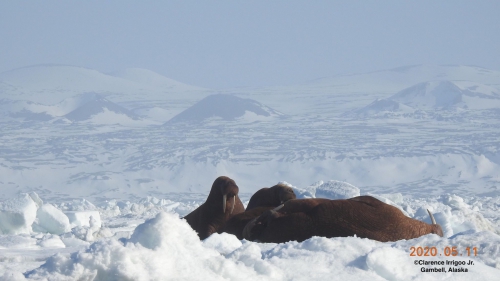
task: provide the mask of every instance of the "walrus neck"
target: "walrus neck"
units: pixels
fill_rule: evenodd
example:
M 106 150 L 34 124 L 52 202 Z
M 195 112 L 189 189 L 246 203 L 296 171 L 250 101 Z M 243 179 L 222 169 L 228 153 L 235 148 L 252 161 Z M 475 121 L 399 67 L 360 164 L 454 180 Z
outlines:
M 410 236 L 406 239 L 411 239 L 419 237 L 427 234 L 432 233 L 432 226 L 424 222 L 418 221 L 407 226 L 408 231 L 409 229 L 408 236 Z

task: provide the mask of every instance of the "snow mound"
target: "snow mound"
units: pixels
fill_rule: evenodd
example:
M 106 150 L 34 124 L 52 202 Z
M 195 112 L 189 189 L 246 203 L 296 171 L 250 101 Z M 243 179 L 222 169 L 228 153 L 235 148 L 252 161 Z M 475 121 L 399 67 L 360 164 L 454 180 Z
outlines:
M 73 253 L 69 256 L 60 254 L 51 257 L 41 267 L 25 274 L 29 279 L 70 280 L 197 280 L 219 280 L 223 279 L 238 280 L 248 279 L 255 280 L 259 278 L 256 272 L 240 263 L 225 258 L 216 251 L 204 247 L 196 234 L 186 222 L 175 215 L 166 213 L 160 213 L 154 218 L 149 220 L 137 227 L 132 236 L 125 244 L 113 239 L 100 240 L 94 243 L 86 250 Z
M 409 280 L 413 277 L 419 273 L 415 271 L 415 266 L 413 265 L 413 261 L 408 254 L 397 249 L 392 248 L 388 247 L 384 247 L 380 248 L 377 248 L 371 252 L 366 256 L 366 263 L 367 267 L 375 272 L 379 275 L 387 280 L 395 281 L 400 280 Z
M 281 116 L 282 114 L 254 100 L 241 98 L 233 95 L 223 94 L 216 94 L 208 96 L 177 115 L 164 124 L 167 124 L 185 123 L 186 122 L 193 123 L 191 122 L 198 123 L 204 121 L 216 119 L 227 121 L 234 121 L 240 119 L 244 121 L 251 121 L 266 120 L 277 116 Z
M 226 255 L 241 247 L 242 243 L 237 237 L 231 234 L 225 233 L 214 233 L 203 241 L 203 246 L 213 249 L 219 252 L 224 255 Z
M 148 220 L 144 223 L 138 226 L 133 233 L 128 242 L 137 243 L 149 249 L 155 249 L 163 246 L 176 248 L 182 246 L 177 244 L 171 245 L 164 245 L 164 243 L 181 240 L 181 238 L 188 240 L 195 240 L 192 232 L 190 226 L 182 223 L 176 220 L 172 220 L 168 218 L 171 215 L 164 213 L 160 213 L 154 218 Z M 185 237 L 179 237 L 184 234 L 189 236 Z

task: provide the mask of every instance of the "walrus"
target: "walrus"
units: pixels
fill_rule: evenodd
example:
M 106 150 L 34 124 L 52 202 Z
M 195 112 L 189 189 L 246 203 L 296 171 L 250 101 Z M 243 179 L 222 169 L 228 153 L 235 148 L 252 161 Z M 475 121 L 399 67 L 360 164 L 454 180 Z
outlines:
M 360 196 L 349 199 L 340 200 L 318 199 L 302 199 L 290 200 L 282 206 L 265 212 L 257 218 L 249 222 L 244 228 L 243 235 L 245 239 L 253 241 L 279 243 L 294 241 L 301 242 L 314 236 L 329 237 L 342 237 L 355 236 L 384 242 L 415 238 L 432 233 L 443 236 L 442 228 L 435 220 L 430 211 L 429 213 L 433 224 L 429 224 L 405 216 L 399 209 L 370 196 Z
M 189 214 L 184 217 L 188 223 L 198 234 L 201 240 L 205 239 L 212 234 L 221 231 L 228 219 L 237 214 L 244 212 L 244 207 L 238 196 L 239 189 L 234 180 L 231 179 L 225 176 L 220 176 L 215 180 L 205 203 L 200 206 Z
M 276 207 L 285 202 L 292 199 L 296 199 L 296 196 L 292 188 L 284 184 L 280 183 L 269 188 L 266 187 L 259 190 L 255 193 L 251 197 L 246 209 L 247 211 L 257 207 Z
M 292 188 L 283 184 L 278 184 L 269 188 L 265 187 L 257 191 L 251 198 L 245 212 L 235 215 L 227 221 L 222 231 L 228 233 L 235 235 L 239 240 L 243 239 L 243 229 L 250 221 L 259 216 L 266 211 L 270 210 L 289 200 L 297 198 Z

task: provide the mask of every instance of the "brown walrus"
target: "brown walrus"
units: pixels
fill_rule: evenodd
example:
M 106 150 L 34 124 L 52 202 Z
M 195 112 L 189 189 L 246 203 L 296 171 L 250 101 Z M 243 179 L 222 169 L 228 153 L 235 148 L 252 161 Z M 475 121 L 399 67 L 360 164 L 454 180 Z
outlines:
M 370 196 L 360 196 L 344 200 L 312 199 L 301 199 L 288 201 L 282 207 L 267 211 L 259 217 L 248 223 L 243 232 L 243 237 L 248 240 L 266 242 L 280 243 L 290 241 L 303 241 L 314 236 L 331 237 L 338 237 L 357 236 L 363 238 L 367 238 L 383 242 L 417 238 L 423 235 L 433 233 L 442 237 L 443 233 L 440 225 L 436 224 L 435 220 L 430 212 L 432 224 L 428 224 L 405 216 L 399 209 Z
M 289 200 L 297 198 L 292 188 L 283 184 L 278 184 L 269 188 L 263 188 L 256 192 L 251 198 L 245 212 L 235 215 L 226 222 L 223 232 L 229 233 L 235 235 L 239 240 L 243 239 L 243 230 L 248 222 L 259 216 L 266 211 L 270 210 Z
M 188 223 L 198 234 L 201 240 L 206 238 L 216 232 L 220 232 L 228 219 L 237 214 L 244 212 L 244 207 L 238 196 L 239 189 L 234 180 L 231 179 L 225 176 L 220 176 L 213 183 L 211 190 L 205 203 L 200 206 L 189 214 L 184 217 Z

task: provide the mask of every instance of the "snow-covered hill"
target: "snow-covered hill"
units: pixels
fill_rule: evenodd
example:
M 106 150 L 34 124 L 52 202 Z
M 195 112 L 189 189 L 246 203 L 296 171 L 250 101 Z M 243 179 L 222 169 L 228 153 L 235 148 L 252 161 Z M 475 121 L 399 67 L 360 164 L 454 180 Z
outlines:
M 79 94 L 90 92 L 99 93 L 117 102 L 149 100 L 159 100 L 167 98 L 167 94 L 169 99 L 199 91 L 203 92 L 205 89 L 184 84 L 162 76 L 149 70 L 137 69 L 127 69 L 116 73 L 116 76 L 105 74 L 95 70 L 75 66 L 53 65 L 35 65 L 0 73 L 0 98 L 23 100 L 41 103 L 56 103 Z
M 181 123 L 199 123 L 203 121 L 215 120 L 232 121 L 240 120 L 241 121 L 255 121 L 268 120 L 283 115 L 283 114 L 264 105 L 254 100 L 241 98 L 233 95 L 221 94 L 214 94 L 206 97 L 189 108 L 174 117 L 165 124 L 167 125 Z
M 21 101 L 16 107 L 28 104 L 36 107 L 29 106 L 19 114 L 13 115 L 15 116 L 39 120 L 51 119 L 39 114 L 33 115 L 29 112 L 51 111 L 47 109 L 40 109 L 40 107 L 49 107 L 66 108 L 62 103 L 71 103 L 71 100 L 79 100 L 81 95 L 92 93 L 98 94 L 144 118 L 159 122 L 168 120 L 194 102 L 212 92 L 204 88 L 184 84 L 148 70 L 135 68 L 127 69 L 112 74 L 105 74 L 95 70 L 75 66 L 53 65 L 35 65 L 0 73 L 0 100 Z M 52 116 L 63 116 L 63 112 L 55 110 L 58 112 L 46 113 Z
M 8 100 L 6 99 L 0 100 L 0 106 L 4 117 L 10 117 L 15 119 L 29 121 L 67 123 L 76 122 L 88 122 L 96 124 L 136 124 L 154 124 L 153 121 L 140 120 L 141 118 L 129 110 L 108 100 L 99 94 L 91 93 L 86 93 L 68 98 L 56 104 L 48 105 L 22 100 Z
M 120 115 L 124 115 L 131 119 L 135 120 L 139 118 L 128 110 L 116 104 L 111 102 L 103 97 L 96 95 L 95 97 L 64 116 L 66 118 L 72 121 L 83 121 L 91 119 L 94 116 L 104 112 L 109 112 Z
M 385 99 L 402 90 L 420 83 L 431 81 L 452 81 L 457 84 L 461 83 L 465 84 L 470 83 L 486 86 L 490 89 L 500 90 L 500 71 L 492 70 L 471 66 L 414 65 L 367 73 L 334 76 L 322 78 L 294 85 L 246 89 L 231 89 L 230 92 L 242 97 L 246 97 L 258 100 L 275 109 L 286 114 L 292 113 L 296 114 L 300 113 L 313 115 L 319 111 L 332 117 L 340 115 L 347 111 L 355 110 L 365 106 L 377 99 Z M 283 102 L 291 99 L 295 102 Z
M 355 115 L 362 116 L 372 116 L 384 114 L 390 112 L 404 114 L 412 113 L 419 111 L 435 112 L 445 110 L 469 109 L 478 110 L 482 110 L 496 108 L 500 108 L 500 90 L 488 86 L 467 81 L 432 81 L 417 84 L 401 91 L 385 99 L 377 99 L 370 104 L 362 108 L 352 111 L 346 115 L 351 116 Z
M 431 81 L 441 80 L 454 81 L 472 81 L 499 89 L 500 87 L 500 71 L 493 70 L 472 66 L 460 66 L 448 65 L 444 66 L 430 65 L 416 65 L 412 66 L 405 66 L 392 69 L 359 74 L 342 75 L 317 79 L 309 82 L 304 86 L 308 87 L 335 88 L 341 91 L 358 92 L 390 92 L 394 93 L 416 84 Z

